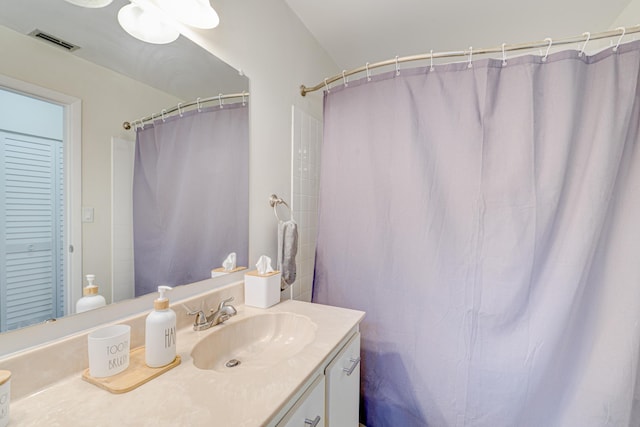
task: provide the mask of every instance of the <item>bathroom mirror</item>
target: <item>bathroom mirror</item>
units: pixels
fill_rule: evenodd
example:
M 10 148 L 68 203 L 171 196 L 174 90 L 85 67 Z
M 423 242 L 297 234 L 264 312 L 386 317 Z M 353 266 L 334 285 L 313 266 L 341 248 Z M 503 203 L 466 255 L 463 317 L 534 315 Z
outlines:
M 132 296 L 133 290 L 118 291 L 119 274 L 116 270 L 126 269 L 132 259 L 121 259 L 115 240 L 122 225 L 115 222 L 119 202 L 128 198 L 119 191 L 130 185 L 132 150 L 136 131 L 123 129 L 123 123 L 154 114 L 159 118 L 162 111 L 183 103 L 230 93 L 249 92 L 249 80 L 243 74 L 181 35 L 175 42 L 165 45 L 148 44 L 131 37 L 117 23 L 117 13 L 128 0 L 115 0 L 107 7 L 95 9 L 78 7 L 63 0 L 0 0 L 0 89 L 8 87 L 9 91 L 24 92 L 23 87 L 11 87 L 11 81 L 17 81 L 79 100 L 81 104 L 81 122 L 76 125 L 81 131 L 81 165 L 65 165 L 70 169 L 81 167 L 81 194 L 66 193 L 61 196 L 61 204 L 74 197 L 80 200 L 81 212 L 74 212 L 74 223 L 63 226 L 78 229 L 69 247 L 61 248 L 60 252 L 81 250 L 81 263 L 68 272 L 61 266 L 50 273 L 66 276 L 64 296 L 54 295 L 42 304 L 64 305 L 64 313 L 73 313 L 75 300 L 81 295 L 84 274 L 94 274 L 107 303 L 117 302 Z M 1 306 L 7 291 L 0 289 L 0 320 L 10 310 L 23 310 Z M 238 253 L 238 260 L 246 261 L 249 253 Z M 238 243 L 237 247 L 248 248 L 248 239 Z M 0 260 L 0 273 L 7 270 L 4 261 Z M 221 260 L 212 260 L 212 268 L 221 265 Z M 73 131 L 63 130 L 65 144 L 68 135 Z M 69 124 L 70 116 L 66 109 L 65 124 Z M 30 115 L 27 122 L 40 123 Z M 49 98 L 35 92 L 35 98 Z M 66 185 L 65 190 L 72 191 L 74 185 Z M 248 211 L 248 205 L 236 208 Z M 68 49 L 66 43 L 78 47 Z M 0 249 L 7 245 L 0 241 Z M 227 253 L 237 248 L 228 248 Z

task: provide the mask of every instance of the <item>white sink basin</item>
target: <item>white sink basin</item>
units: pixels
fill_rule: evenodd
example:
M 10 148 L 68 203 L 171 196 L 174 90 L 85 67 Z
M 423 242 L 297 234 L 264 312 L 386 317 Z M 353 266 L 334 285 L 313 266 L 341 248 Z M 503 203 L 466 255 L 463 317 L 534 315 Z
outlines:
M 191 353 L 195 367 L 202 369 L 213 370 L 224 373 L 240 373 L 249 370 L 265 369 L 294 356 L 314 340 L 317 327 L 310 319 L 304 316 L 292 313 L 281 312 L 254 315 L 238 321 L 213 327 L 217 329 L 198 342 L 194 347 Z

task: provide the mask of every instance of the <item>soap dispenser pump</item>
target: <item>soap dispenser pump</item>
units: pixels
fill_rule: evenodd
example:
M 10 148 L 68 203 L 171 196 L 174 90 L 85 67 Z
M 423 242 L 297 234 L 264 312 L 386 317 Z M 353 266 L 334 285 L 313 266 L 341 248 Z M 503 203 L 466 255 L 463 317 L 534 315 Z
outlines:
M 154 310 L 147 316 L 145 324 L 145 361 L 148 366 L 154 368 L 165 366 L 174 361 L 176 357 L 176 315 L 174 311 L 169 308 L 169 300 L 165 296 L 165 292 L 173 289 L 168 286 L 158 286 L 159 298 L 154 301 Z
M 86 277 L 88 284 L 83 289 L 83 296 L 77 301 L 76 306 L 76 313 L 80 313 L 97 308 L 102 307 L 106 305 L 106 301 L 104 297 L 98 294 L 99 287 L 94 284 L 95 279 L 95 275 L 91 274 L 87 274 Z

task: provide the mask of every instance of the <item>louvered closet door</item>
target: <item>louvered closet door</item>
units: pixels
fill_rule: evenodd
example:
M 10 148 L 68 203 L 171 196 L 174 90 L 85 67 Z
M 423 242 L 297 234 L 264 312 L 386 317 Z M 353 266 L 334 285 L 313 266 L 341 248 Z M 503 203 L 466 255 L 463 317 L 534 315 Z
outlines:
M 63 150 L 61 141 L 0 131 L 0 332 L 63 316 L 64 298 L 63 291 L 64 265 L 63 261 L 64 225 Z

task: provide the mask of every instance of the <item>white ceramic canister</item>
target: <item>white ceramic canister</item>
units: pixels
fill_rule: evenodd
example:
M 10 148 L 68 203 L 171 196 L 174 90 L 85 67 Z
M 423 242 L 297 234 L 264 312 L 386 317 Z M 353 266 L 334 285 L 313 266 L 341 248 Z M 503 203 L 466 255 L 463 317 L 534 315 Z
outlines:
M 89 373 L 92 377 L 97 378 L 112 376 L 124 371 L 129 365 L 130 341 L 130 326 L 121 324 L 104 327 L 92 332 L 88 336 Z
M 9 422 L 10 391 L 11 376 L 11 372 L 4 370 L 0 370 L 0 427 L 6 427 Z

